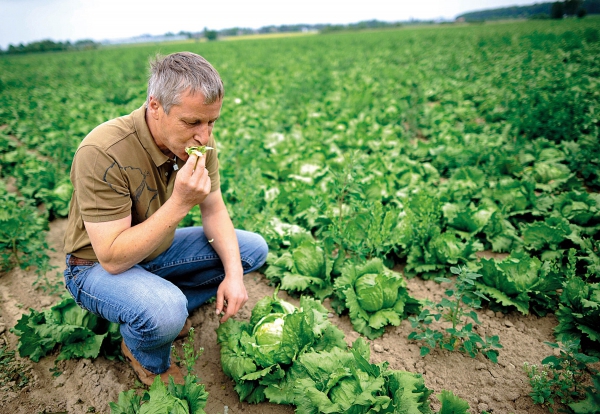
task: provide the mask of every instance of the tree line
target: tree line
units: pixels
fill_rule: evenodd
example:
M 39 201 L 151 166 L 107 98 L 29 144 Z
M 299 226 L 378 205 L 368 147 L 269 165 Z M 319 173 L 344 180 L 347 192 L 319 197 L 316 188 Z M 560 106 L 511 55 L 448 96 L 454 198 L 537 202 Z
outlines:
M 79 50 L 85 50 L 98 48 L 100 44 L 89 39 L 81 40 L 71 43 L 70 41 L 62 42 L 57 42 L 47 39 L 45 40 L 37 41 L 26 44 L 22 43 L 16 46 L 11 44 L 9 45 L 7 50 L 5 51 L 0 50 L 0 54 L 14 54 L 37 53 L 58 51 Z
M 549 18 L 560 19 L 566 16 L 576 16 L 581 18 L 589 14 L 600 14 L 600 0 L 567 0 L 554 2 L 538 3 L 527 6 L 516 6 L 494 9 L 471 12 L 457 16 L 457 19 L 463 19 L 468 22 L 517 18 L 540 19 Z

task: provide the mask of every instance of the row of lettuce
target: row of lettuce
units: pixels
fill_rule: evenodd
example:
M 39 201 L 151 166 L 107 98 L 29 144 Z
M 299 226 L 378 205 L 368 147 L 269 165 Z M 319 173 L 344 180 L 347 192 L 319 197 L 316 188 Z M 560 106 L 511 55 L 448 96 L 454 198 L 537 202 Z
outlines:
M 599 20 L 536 22 L 461 28 L 439 28 L 336 35 L 237 43 L 162 46 L 162 53 L 185 49 L 201 53 L 218 68 L 226 84 L 227 98 L 215 132 L 219 144 L 223 194 L 236 226 L 262 233 L 271 248 L 265 274 L 272 283 L 291 293 L 329 299 L 336 313 L 348 312 L 355 330 L 372 339 L 421 308 L 419 302 L 407 294 L 405 281 L 389 269 L 400 264 L 406 275 L 427 278 L 447 274 L 451 266 L 461 265 L 481 275 L 475 284 L 493 310 L 557 314 L 557 340 L 579 339 L 585 351 L 597 350 L 600 339 L 600 189 L 598 69 L 600 43 L 590 34 L 600 28 Z M 72 156 L 79 141 L 97 124 L 140 107 L 144 99 L 147 59 L 157 51 L 148 46 L 45 56 L 43 65 L 35 55 L 0 59 L 3 76 L 0 82 L 0 257 L 2 269 L 34 266 L 41 275 L 49 271 L 45 233 L 50 219 L 66 216 L 72 188 L 67 176 Z M 193 210 L 182 224 L 202 224 L 199 210 Z M 61 332 L 65 339 L 77 333 Z M 290 389 L 286 402 L 294 403 Z
M 433 391 L 427 388 L 421 375 L 389 368 L 386 362 L 376 364 L 370 363 L 370 345 L 360 337 L 349 347 L 340 329 L 330 322 L 327 309 L 317 300 L 311 297 L 301 297 L 299 308 L 278 298 L 276 290 L 272 297 L 265 297 L 254 306 L 249 323 L 231 319 L 217 328 L 218 341 L 221 346 L 221 361 L 224 373 L 234 381 L 240 400 L 252 403 L 268 402 L 295 406 L 296 413 L 409 413 L 432 414 L 430 397 Z M 118 324 L 108 322 L 87 311 L 82 311 L 72 298 L 65 298 L 59 303 L 41 312 L 33 310 L 23 316 L 12 330 L 20 339 L 18 348 L 20 355 L 36 361 L 58 348 L 57 361 L 74 358 L 119 357 L 118 344 L 121 340 Z M 188 369 L 184 384 L 174 384 L 172 379 L 164 385 L 158 375 L 153 385 L 141 395 L 133 389 L 120 393 L 118 401 L 110 403 L 111 414 L 132 414 L 159 411 L 176 413 L 203 414 L 209 396 L 199 378 L 192 373 L 197 356 L 183 363 Z M 443 390 L 436 396 L 440 406 L 439 413 L 468 413 L 469 404 L 449 391 Z

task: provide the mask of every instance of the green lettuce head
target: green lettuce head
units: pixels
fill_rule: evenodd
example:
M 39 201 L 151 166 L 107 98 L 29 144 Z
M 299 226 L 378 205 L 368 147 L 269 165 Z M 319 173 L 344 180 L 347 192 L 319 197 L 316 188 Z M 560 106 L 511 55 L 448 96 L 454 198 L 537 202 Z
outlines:
M 345 403 L 349 401 L 353 401 L 356 397 L 362 393 L 362 390 L 359 383 L 354 377 L 348 377 L 343 379 L 334 386 L 330 391 L 329 396 L 332 402 L 341 404 Z
M 274 314 L 269 314 L 261 319 L 254 328 L 253 333 L 257 345 L 274 349 L 278 348 L 281 342 L 283 335 L 284 320 L 285 314 L 281 313 L 276 313 Z
M 327 259 L 326 252 L 310 234 L 292 234 L 289 240 L 290 247 L 284 251 L 278 256 L 274 253 L 269 253 L 267 260 L 268 267 L 264 275 L 274 284 L 280 284 L 280 288 L 287 291 L 291 291 L 303 294 L 309 294 L 322 301 L 332 293 L 331 273 L 333 262 Z
M 410 297 L 406 288 L 406 283 L 400 273 L 395 272 L 385 267 L 381 259 L 376 258 L 370 260 L 363 264 L 350 263 L 343 268 L 341 274 L 336 280 L 335 285 L 337 299 L 349 310 L 350 318 L 355 330 L 373 339 L 382 335 L 385 326 L 390 324 L 396 326 L 411 313 L 417 313 L 420 309 L 420 303 L 415 299 Z
M 355 290 L 359 304 L 365 311 L 374 312 L 386 308 L 392 308 L 396 302 L 398 297 L 398 292 L 402 279 L 388 278 L 386 276 L 374 273 L 368 273 L 359 277 L 355 284 Z

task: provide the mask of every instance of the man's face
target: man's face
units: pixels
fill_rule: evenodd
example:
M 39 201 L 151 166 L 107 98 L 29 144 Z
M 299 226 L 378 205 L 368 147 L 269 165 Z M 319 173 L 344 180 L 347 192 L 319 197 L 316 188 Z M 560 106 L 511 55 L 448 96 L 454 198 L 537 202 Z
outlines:
M 149 124 L 151 132 L 159 148 L 166 154 L 170 156 L 174 155 L 185 161 L 190 157 L 185 151 L 185 147 L 206 145 L 212 132 L 213 127 L 220 114 L 222 99 L 210 104 L 204 104 L 205 99 L 202 93 L 191 94 L 185 91 L 181 97 L 180 105 L 173 105 L 167 115 L 164 111 L 162 105 L 151 96 L 148 108 L 148 115 L 151 119 L 152 125 Z

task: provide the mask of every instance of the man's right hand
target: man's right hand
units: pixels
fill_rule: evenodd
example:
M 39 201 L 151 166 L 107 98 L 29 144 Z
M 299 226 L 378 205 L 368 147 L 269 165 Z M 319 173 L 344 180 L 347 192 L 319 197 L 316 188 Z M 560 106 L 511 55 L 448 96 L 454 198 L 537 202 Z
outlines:
M 206 158 L 205 156 L 198 157 L 196 154 L 190 155 L 184 166 L 178 171 L 172 196 L 173 201 L 183 206 L 185 206 L 190 210 L 196 205 L 201 204 L 211 191 L 211 182 L 208 171 L 205 166 Z

